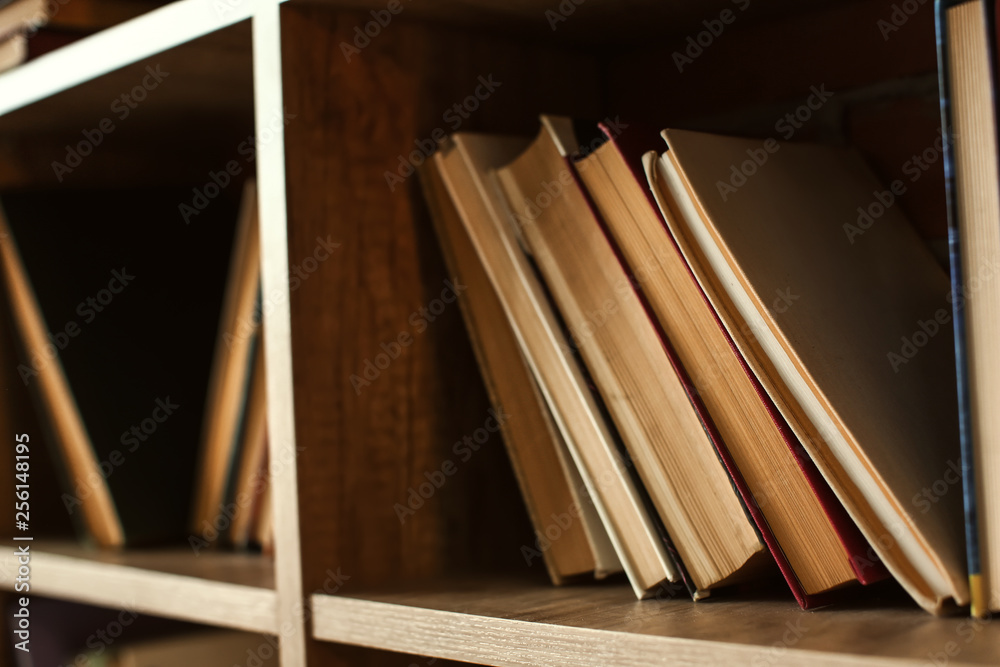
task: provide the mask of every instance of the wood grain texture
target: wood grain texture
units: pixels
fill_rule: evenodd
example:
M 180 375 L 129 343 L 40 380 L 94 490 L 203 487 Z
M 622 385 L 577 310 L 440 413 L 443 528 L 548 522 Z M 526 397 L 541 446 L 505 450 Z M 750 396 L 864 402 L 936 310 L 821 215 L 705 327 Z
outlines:
M 480 90 L 482 100 L 472 97 L 461 128 L 528 132 L 540 107 L 597 114 L 597 93 L 589 84 L 594 62 L 464 32 L 415 24 L 398 17 L 360 53 L 345 57 L 340 44 L 350 44 L 366 15 L 335 12 L 323 7 L 293 4 L 282 6 L 285 107 L 290 117 L 286 133 L 290 265 L 306 267 L 321 239 L 340 245 L 291 292 L 292 340 L 304 594 L 320 589 L 330 569 L 350 576 L 343 590 L 363 584 L 431 575 L 472 566 L 489 570 L 524 565 L 517 548 L 531 538 L 498 433 L 469 458 L 456 454 L 456 444 L 486 424 L 489 406 L 457 305 L 452 303 L 447 274 L 414 175 L 390 189 L 386 179 L 410 153 L 456 127 L 445 114 Z M 450 460 L 458 469 L 428 500 L 412 495 Z M 329 664 L 335 657 L 313 653 L 309 660 Z M 482 79 L 500 83 L 489 96 Z
M 297 474 L 295 462 L 298 449 L 295 432 L 292 372 L 291 324 L 289 295 L 292 285 L 289 281 L 284 126 L 285 111 L 282 80 L 281 16 L 277 4 L 263 4 L 253 19 L 255 132 L 258 160 L 261 255 L 261 310 L 264 314 L 264 352 L 266 371 L 268 494 L 265 510 L 271 514 L 273 529 L 273 548 L 277 598 L 274 622 L 279 631 L 281 664 L 304 667 L 306 660 L 306 619 L 301 601 L 302 581 Z
M 143 613 L 212 625 L 270 634 L 277 634 L 276 600 L 272 560 L 258 556 L 207 551 L 197 557 L 188 549 L 170 549 L 151 551 L 129 551 L 117 553 L 87 549 L 71 543 L 38 542 L 31 542 L 31 594 L 120 609 L 127 608 Z M 0 560 L 0 589 L 13 590 L 18 564 L 11 548 Z
M 359 597 L 318 596 L 313 599 L 315 635 L 321 639 L 393 650 L 406 650 L 443 658 L 462 659 L 493 665 L 619 665 L 633 667 L 662 664 L 839 665 L 921 665 L 946 659 L 949 665 L 993 664 L 1000 650 L 1000 626 L 967 618 L 933 618 L 913 605 L 891 584 L 852 598 L 852 603 L 803 613 L 791 598 L 752 594 L 694 603 L 688 600 L 636 601 L 626 585 L 600 585 L 556 588 L 501 579 L 480 578 L 467 582 L 439 581 L 392 592 L 371 592 Z

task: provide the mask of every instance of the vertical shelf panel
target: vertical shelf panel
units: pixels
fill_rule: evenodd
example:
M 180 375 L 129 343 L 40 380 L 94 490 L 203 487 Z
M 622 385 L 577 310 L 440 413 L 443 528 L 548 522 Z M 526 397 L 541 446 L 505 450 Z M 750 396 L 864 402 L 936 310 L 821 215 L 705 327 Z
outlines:
M 278 3 L 261 3 L 252 20 L 253 39 L 255 106 L 262 273 L 261 282 L 267 388 L 269 466 L 274 531 L 277 603 L 281 664 L 288 667 L 305 666 L 305 605 L 301 596 L 301 564 L 296 463 L 297 454 L 295 425 L 293 419 L 292 352 L 290 331 L 288 245 L 286 209 L 284 131 L 285 115 L 281 77 L 281 35 Z

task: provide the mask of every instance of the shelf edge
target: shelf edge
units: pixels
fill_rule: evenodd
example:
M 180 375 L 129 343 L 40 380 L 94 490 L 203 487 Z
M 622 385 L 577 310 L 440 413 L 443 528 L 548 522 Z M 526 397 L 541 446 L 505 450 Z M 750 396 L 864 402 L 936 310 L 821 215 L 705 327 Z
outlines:
M 31 555 L 28 596 L 36 595 L 210 625 L 267 634 L 277 634 L 276 595 L 274 590 L 143 569 L 131 566 L 99 562 L 57 554 L 33 551 Z M 12 552 L 3 559 L 3 566 L 0 570 L 0 588 L 15 593 L 18 564 Z
M 90 36 L 0 74 L 0 116 L 112 71 L 252 17 L 258 10 L 258 5 L 275 4 L 284 0 L 179 0 Z
M 587 667 L 644 667 L 650 665 L 748 664 L 775 667 L 808 665 L 839 667 L 845 666 L 896 667 L 926 664 L 918 660 L 838 653 L 723 642 L 605 630 L 482 616 L 351 598 L 318 594 L 311 597 L 314 638 L 318 640 L 500 667 L 519 665 L 555 667 L 571 664 Z

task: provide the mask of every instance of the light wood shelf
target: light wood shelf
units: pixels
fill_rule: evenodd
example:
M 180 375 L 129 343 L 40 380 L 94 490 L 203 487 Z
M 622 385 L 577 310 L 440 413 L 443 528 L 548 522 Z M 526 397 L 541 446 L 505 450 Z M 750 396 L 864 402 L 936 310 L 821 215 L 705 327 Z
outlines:
M 13 552 L 17 546 L 30 545 L 30 594 L 112 608 L 133 610 L 142 613 L 217 626 L 269 634 L 277 634 L 273 560 L 264 556 L 210 551 L 196 555 L 186 548 L 109 552 L 86 548 L 72 542 L 17 542 L 13 548 L 6 550 L 0 563 L 0 587 L 8 591 L 15 591 L 18 564 Z
M 495 579 L 469 582 L 433 582 L 397 591 L 343 596 L 314 595 L 312 599 L 314 636 L 321 640 L 498 666 L 519 665 L 561 666 L 569 664 L 598 667 L 685 664 L 816 665 L 926 665 L 937 654 L 951 665 L 995 664 L 1000 652 L 1000 626 L 963 617 L 933 618 L 888 587 L 883 598 L 803 613 L 789 596 L 781 599 L 751 593 L 697 603 L 685 599 L 636 601 L 627 584 L 591 585 L 556 588 L 544 582 Z

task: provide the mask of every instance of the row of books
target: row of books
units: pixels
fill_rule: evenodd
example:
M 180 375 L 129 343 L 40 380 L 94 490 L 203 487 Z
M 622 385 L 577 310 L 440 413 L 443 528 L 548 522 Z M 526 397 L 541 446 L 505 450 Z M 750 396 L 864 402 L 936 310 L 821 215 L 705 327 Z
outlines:
M 961 487 L 940 489 L 960 459 L 959 434 L 948 275 L 897 207 L 883 206 L 876 222 L 852 243 L 844 231 L 886 189 L 856 152 L 847 148 L 728 137 L 671 129 L 662 132 L 667 150 L 656 153 L 657 140 L 622 122 L 586 123 L 545 115 L 535 139 L 455 133 L 422 169 L 424 190 L 451 273 L 468 286 L 462 301 L 466 320 L 493 403 L 510 414 L 504 435 L 538 539 L 536 546 L 556 583 L 624 570 L 639 599 L 682 585 L 698 600 L 719 588 L 781 574 L 803 609 L 827 603 L 838 589 L 894 577 L 922 607 L 934 613 L 969 602 Z
M 185 540 L 195 553 L 219 546 L 273 548 L 273 522 L 267 453 L 266 382 L 260 300 L 260 251 L 255 183 L 246 182 L 237 213 L 221 202 L 198 230 L 187 229 L 176 216 L 176 202 L 189 191 L 20 193 L 5 195 L 0 216 L 0 278 L 19 355 L 17 375 L 34 400 L 46 440 L 63 481 L 62 500 L 84 538 L 106 549 Z M 104 287 L 81 301 L 81 285 Z M 144 211 L 144 226 L 133 223 L 137 209 Z

